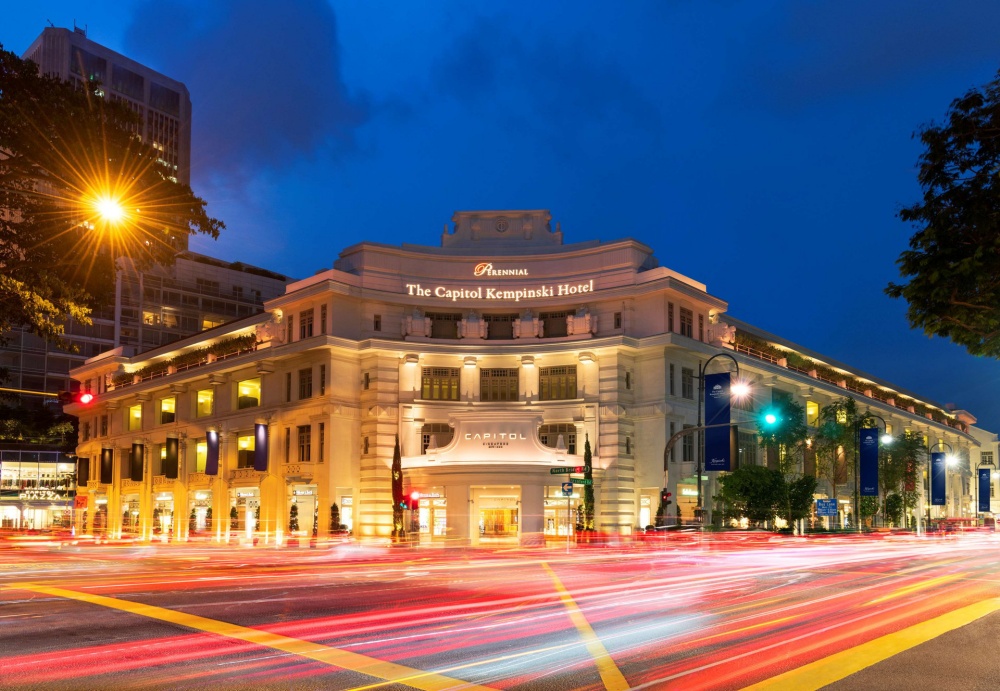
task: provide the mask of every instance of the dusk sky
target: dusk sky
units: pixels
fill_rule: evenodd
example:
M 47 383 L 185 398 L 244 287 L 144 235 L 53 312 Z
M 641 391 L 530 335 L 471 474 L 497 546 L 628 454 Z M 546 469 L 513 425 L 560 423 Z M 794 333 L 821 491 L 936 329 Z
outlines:
M 631 237 L 652 246 L 661 264 L 707 284 L 736 317 L 928 398 L 969 410 L 984 428 L 1000 432 L 1000 404 L 994 395 L 1000 363 L 972 357 L 949 342 L 909 330 L 904 303 L 884 296 L 883 288 L 898 277 L 895 261 L 914 231 L 895 215 L 920 197 L 916 177 L 919 127 L 942 119 L 952 99 L 993 78 L 1000 66 L 1000 3 L 928 0 L 560 2 L 382 1 L 145 0 L 7 2 L 3 3 L 0 43 L 20 55 L 46 25 L 87 27 L 89 38 L 187 84 L 193 103 L 193 188 L 228 227 L 218 241 L 195 239 L 191 249 L 301 277 L 331 266 L 341 249 L 360 241 L 439 245 L 442 228 L 455 210 L 548 208 L 570 242 Z

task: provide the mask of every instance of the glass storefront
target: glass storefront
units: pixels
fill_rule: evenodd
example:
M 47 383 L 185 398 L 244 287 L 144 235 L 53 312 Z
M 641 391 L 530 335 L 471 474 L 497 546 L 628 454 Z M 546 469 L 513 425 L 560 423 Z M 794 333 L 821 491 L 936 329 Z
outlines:
M 64 453 L 52 451 L 5 451 L 0 452 L 0 528 L 18 530 L 68 529 L 71 525 L 73 504 L 76 489 L 75 480 L 75 462 Z

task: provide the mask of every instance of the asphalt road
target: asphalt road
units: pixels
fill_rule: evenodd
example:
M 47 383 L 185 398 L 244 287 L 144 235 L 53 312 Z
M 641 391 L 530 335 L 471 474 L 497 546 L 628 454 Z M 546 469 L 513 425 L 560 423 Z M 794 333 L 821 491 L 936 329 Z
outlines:
M 852 689 L 1000 689 L 1000 656 L 992 654 L 1000 624 L 1000 536 L 977 534 L 944 538 L 772 538 L 758 534 L 707 539 L 680 535 L 655 545 L 517 550 L 434 550 L 346 544 L 311 548 L 246 548 L 190 545 L 21 547 L 0 549 L 0 688 L 47 689 L 476 689 Z

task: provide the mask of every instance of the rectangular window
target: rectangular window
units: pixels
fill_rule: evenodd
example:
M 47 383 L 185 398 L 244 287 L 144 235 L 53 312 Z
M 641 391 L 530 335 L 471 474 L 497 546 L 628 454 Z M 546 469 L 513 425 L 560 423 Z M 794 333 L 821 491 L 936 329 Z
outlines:
M 298 376 L 299 382 L 299 399 L 301 400 L 311 398 L 313 390 L 313 382 L 312 369 L 310 368 L 299 370 Z
M 577 398 L 577 373 L 575 365 L 548 367 L 539 368 L 539 400 L 564 400 Z
M 363 390 L 370 390 L 370 372 L 365 372 L 363 376 Z
M 632 386 L 632 377 L 630 371 L 625 371 L 625 386 L 626 390 L 631 390 Z
M 207 442 L 203 440 L 196 441 L 195 450 L 195 472 L 204 473 L 206 468 L 207 460 Z
M 613 317 L 614 329 L 622 329 L 622 312 L 615 312 Z
M 298 458 L 299 462 L 307 462 L 311 461 L 311 425 L 302 425 L 297 427 L 298 447 Z
M 176 398 L 172 397 L 160 399 L 160 424 L 166 424 L 173 423 L 175 420 Z
M 428 313 L 424 316 L 431 319 L 431 338 L 458 339 L 458 323 L 462 318 L 461 313 Z
M 459 400 L 460 368 L 423 368 L 422 377 L 421 398 L 428 400 Z
M 292 461 L 291 454 L 291 428 L 286 426 L 285 430 L 284 451 L 285 462 L 288 463 Z
M 381 315 L 375 314 L 373 318 L 373 330 L 376 332 L 380 332 L 382 329 L 382 320 Z
M 695 377 L 693 369 L 682 367 L 681 371 L 682 397 L 686 399 L 693 400 L 694 398 L 694 381 Z
M 88 441 L 90 438 L 91 423 L 88 421 L 81 424 L 81 431 L 82 441 Z
M 292 399 L 292 372 L 286 373 L 285 390 L 285 398 L 286 402 L 290 402 Z
M 671 439 L 676 433 L 676 423 L 672 421 L 669 424 L 669 433 Z M 675 448 L 671 448 L 670 453 L 670 461 L 673 462 L 675 458 L 674 449 Z
M 698 314 L 698 322 L 699 336 L 697 340 L 704 341 L 704 315 Z
M 108 436 L 109 432 L 109 419 L 108 415 L 100 415 L 100 436 L 104 437 Z
M 242 409 L 260 406 L 261 390 L 261 379 L 258 377 L 237 382 L 237 409 Z
M 667 302 L 667 331 L 673 334 L 674 330 L 674 304 L 671 302 Z
M 300 339 L 305 339 L 313 336 L 314 316 L 314 309 L 309 309 L 299 314 L 299 335 Z
M 318 462 L 323 464 L 325 457 L 325 423 L 318 423 Z
M 693 314 L 692 310 L 682 307 L 680 310 L 680 334 L 693 339 Z
M 818 425 L 819 411 L 819 406 L 817 402 L 809 400 L 805 404 L 806 410 L 806 417 L 807 425 L 814 427 Z
M 369 444 L 369 437 L 365 436 L 363 439 L 363 448 L 362 450 L 363 454 L 369 454 L 370 445 Z
M 253 468 L 254 464 L 255 438 L 253 434 L 247 435 L 237 435 L 237 456 L 238 454 L 237 465 L 238 468 Z
M 286 343 L 290 343 L 293 341 L 294 333 L 294 318 L 291 314 L 287 316 L 286 339 Z
M 212 415 L 214 397 L 214 393 L 213 389 L 205 389 L 196 391 L 196 417 L 204 417 Z
M 140 403 L 130 407 L 127 411 L 127 423 L 128 431 L 138 431 L 142 429 L 142 404 Z
M 682 461 L 686 463 L 690 462 L 694 462 L 695 434 L 689 433 L 682 436 Z M 684 429 L 689 429 L 693 427 L 692 425 L 684 425 Z
M 758 444 L 757 435 L 752 432 L 738 431 L 738 466 L 742 467 L 746 465 L 757 465 L 757 452 Z
M 539 317 L 542 327 L 542 336 L 546 338 L 568 336 L 568 330 L 567 317 L 569 313 L 564 311 L 559 312 L 540 313 Z
M 519 397 L 519 368 L 485 368 L 480 370 L 480 400 L 497 402 L 506 401 L 517 401 Z
M 321 363 L 319 370 L 319 392 L 320 396 L 324 396 L 326 393 L 326 365 Z
M 669 395 L 674 396 L 676 395 L 675 386 L 675 382 L 676 378 L 675 373 L 675 366 L 672 362 L 670 365 L 669 363 L 668 385 Z
M 326 304 L 322 304 L 320 308 L 320 334 L 328 334 L 327 325 L 328 308 Z
M 520 317 L 516 314 L 484 314 L 482 318 L 487 325 L 487 329 L 486 336 L 487 340 L 509 340 L 514 338 L 513 332 L 514 322 Z

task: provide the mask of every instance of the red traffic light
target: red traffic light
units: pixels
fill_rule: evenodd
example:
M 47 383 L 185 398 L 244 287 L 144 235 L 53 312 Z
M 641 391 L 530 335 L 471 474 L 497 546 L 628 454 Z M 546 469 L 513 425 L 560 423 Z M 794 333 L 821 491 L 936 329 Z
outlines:
M 88 405 L 94 401 L 95 397 L 92 393 L 88 392 L 80 392 L 77 397 L 77 402 L 78 402 L 84 405 Z
M 79 391 L 73 392 L 61 391 L 58 395 L 59 402 L 65 405 L 68 404 L 75 403 L 83 405 L 89 405 L 94 402 L 96 398 L 94 394 L 88 391 Z

